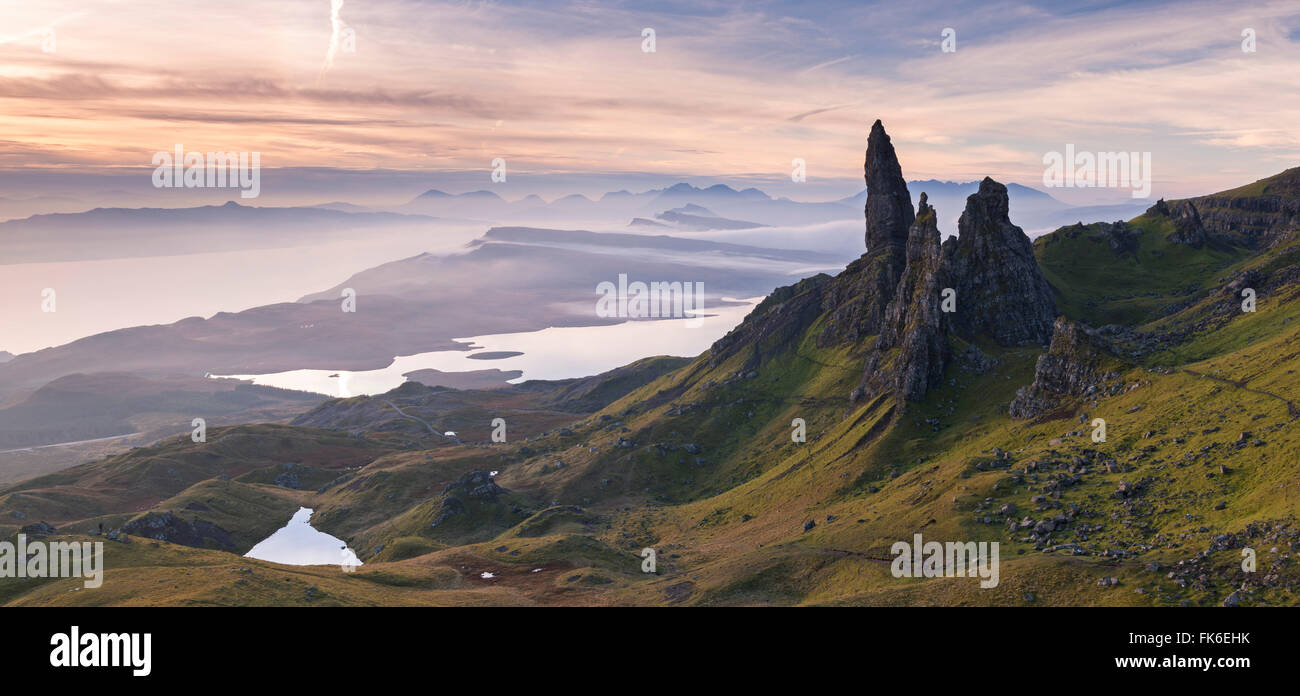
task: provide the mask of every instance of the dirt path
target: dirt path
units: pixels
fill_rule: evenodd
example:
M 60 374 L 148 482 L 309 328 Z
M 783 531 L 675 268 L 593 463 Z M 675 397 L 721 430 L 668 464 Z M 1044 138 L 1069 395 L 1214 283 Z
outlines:
M 423 424 L 433 435 L 456 442 L 458 444 L 463 444 L 457 437 L 445 435 L 444 433 L 439 431 L 426 421 L 421 418 L 405 413 L 402 409 L 392 402 L 386 400 L 385 403 L 394 409 L 400 416 Z
M 1279 400 L 1286 404 L 1289 414 L 1293 420 L 1300 416 L 1300 411 L 1293 402 L 1279 395 L 1264 391 L 1252 389 L 1247 387 L 1245 381 L 1236 381 L 1203 373 L 1199 373 L 1188 369 L 1183 369 L 1180 371 L 1193 376 L 1207 378 L 1222 383 L 1227 384 L 1237 389 L 1271 397 Z
M 63 442 L 19 448 L 0 451 L 0 454 L 4 454 L 22 452 L 32 452 L 44 449 L 103 442 L 132 437 L 141 434 L 141 432 L 136 432 L 125 434 L 84 440 Z

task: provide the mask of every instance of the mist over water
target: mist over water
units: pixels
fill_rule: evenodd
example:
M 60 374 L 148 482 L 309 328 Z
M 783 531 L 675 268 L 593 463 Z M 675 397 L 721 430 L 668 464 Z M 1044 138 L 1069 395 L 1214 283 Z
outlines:
M 17 354 L 63 344 L 98 333 L 135 326 L 169 323 L 193 316 L 208 317 L 218 312 L 234 312 L 278 302 L 289 302 L 331 286 L 361 270 L 422 252 L 447 253 L 461 250 L 466 242 L 482 234 L 482 226 L 471 228 L 439 227 L 422 234 L 360 235 L 349 241 L 306 246 L 151 257 L 0 265 L 0 293 L 5 307 L 0 312 L 0 349 Z M 57 292 L 56 313 L 41 312 L 42 289 L 51 288 Z
M 299 370 L 259 375 L 222 375 L 251 381 L 258 384 L 345 397 L 385 393 L 406 381 L 405 373 L 430 368 L 446 372 L 461 372 L 491 368 L 522 371 L 523 375 L 510 381 L 515 383 L 531 379 L 555 380 L 593 375 L 622 366 L 641 358 L 659 355 L 693 357 L 703 352 L 744 318 L 761 298 L 750 298 L 737 305 L 706 309 L 708 315 L 697 320 L 679 319 L 630 321 L 611 325 L 583 327 L 553 327 L 538 331 L 480 336 L 457 340 L 474 346 L 470 351 L 437 351 L 395 358 L 392 364 L 382 369 L 366 371 Z M 499 351 L 523 354 L 497 360 L 474 359 L 470 356 Z

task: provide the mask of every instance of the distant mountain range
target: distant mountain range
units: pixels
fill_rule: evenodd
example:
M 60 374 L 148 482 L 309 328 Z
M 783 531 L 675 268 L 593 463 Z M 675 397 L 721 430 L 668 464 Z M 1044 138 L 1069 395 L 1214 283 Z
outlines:
M 806 202 L 771 196 L 757 188 L 737 189 L 721 184 L 700 188 L 684 182 L 635 194 L 625 190 L 606 193 L 595 199 L 575 194 L 548 202 L 535 194 L 511 201 L 488 189 L 453 195 L 439 190 L 429 190 L 404 205 L 390 208 L 366 208 L 337 202 L 320 206 L 338 210 L 385 210 L 455 218 L 479 218 L 495 221 L 519 221 L 534 225 L 560 220 L 618 222 L 650 227 L 658 225 L 698 230 L 750 228 L 764 226 L 805 226 L 834 221 L 855 220 L 860 216 L 867 194 L 865 187 L 859 194 L 832 201 Z M 1037 189 L 1013 183 L 1008 185 L 1012 216 L 1033 236 L 1077 221 L 1126 219 L 1143 211 L 1151 203 L 1146 201 L 1110 206 L 1077 207 L 1068 205 Z M 939 212 L 941 233 L 955 234 L 956 220 L 968 196 L 976 191 L 979 182 L 920 180 L 908 183 L 915 196 L 925 192 Z
M 406 204 L 388 210 L 445 217 L 478 218 L 499 222 L 510 221 L 533 225 L 554 223 L 558 221 L 599 221 L 609 224 L 627 225 L 632 218 L 653 218 L 664 212 L 692 205 L 710 209 L 713 216 L 752 220 L 757 224 L 778 225 L 805 225 L 843 218 L 847 211 L 836 203 L 807 203 L 772 197 L 757 188 L 736 189 L 722 184 L 699 188 L 687 183 L 679 183 L 668 187 L 635 193 L 624 190 L 609 192 L 594 199 L 576 193 L 547 202 L 534 194 L 510 202 L 492 191 L 484 190 L 452 195 L 438 190 L 427 191 Z
M 163 256 L 243 249 L 286 247 L 325 241 L 336 235 L 370 229 L 425 228 L 436 220 L 429 216 L 367 211 L 350 212 L 308 207 L 258 207 L 231 202 L 222 205 L 187 208 L 100 208 L 78 213 L 53 213 L 0 222 L 0 253 L 7 263 L 21 263 L 86 260 L 140 256 Z
M 151 430 L 156 427 L 164 414 L 172 414 L 172 427 L 164 427 L 155 436 L 170 435 L 189 420 L 185 414 L 202 413 L 216 424 L 223 417 L 264 417 L 272 411 L 308 407 L 320 401 L 319 395 L 277 389 L 225 380 L 215 380 L 193 377 L 145 378 L 126 373 L 103 372 L 94 374 L 75 373 L 58 378 L 39 388 L 16 404 L 0 409 L 0 450 L 115 436 Z
M 422 234 L 435 225 L 456 224 L 555 226 L 587 225 L 606 230 L 633 227 L 657 227 L 690 232 L 756 230 L 766 227 L 808 227 L 833 222 L 854 222 L 860 215 L 867 191 L 835 201 L 805 202 L 773 197 L 756 188 L 737 189 L 720 184 L 702 188 L 682 183 L 634 194 L 621 189 L 593 199 L 575 193 L 549 202 L 534 194 L 510 202 L 489 189 L 455 194 L 432 189 L 399 206 L 377 207 L 338 202 L 302 207 L 261 207 L 233 202 L 188 208 L 96 208 L 85 212 L 48 213 L 0 222 L 0 253 L 7 262 L 22 263 L 171 255 L 318 244 L 339 236 L 370 230 L 405 231 Z M 1066 224 L 1097 219 L 1126 219 L 1145 210 L 1146 204 L 1073 208 L 1036 189 L 1013 184 L 1008 186 L 1012 216 L 1033 236 Z M 913 181 L 910 190 L 927 193 L 940 216 L 939 226 L 943 235 L 954 233 L 958 214 L 976 182 Z

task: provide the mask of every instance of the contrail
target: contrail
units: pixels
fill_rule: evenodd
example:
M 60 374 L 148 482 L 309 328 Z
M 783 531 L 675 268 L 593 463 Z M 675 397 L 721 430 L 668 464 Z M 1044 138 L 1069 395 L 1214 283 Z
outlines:
M 331 0 L 331 5 L 330 20 L 332 29 L 329 46 L 324 64 L 318 76 L 318 83 L 327 70 L 333 67 L 334 59 L 338 50 L 340 40 L 344 24 L 340 17 L 340 12 L 345 0 Z

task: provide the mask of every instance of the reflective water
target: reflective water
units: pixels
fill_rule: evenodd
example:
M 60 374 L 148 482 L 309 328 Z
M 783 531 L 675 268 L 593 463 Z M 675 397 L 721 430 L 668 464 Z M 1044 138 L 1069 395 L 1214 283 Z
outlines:
M 471 351 L 437 351 L 395 358 L 388 367 L 367 371 L 313 370 L 308 369 L 256 375 L 227 375 L 265 385 L 321 393 L 339 397 L 380 394 L 399 386 L 406 380 L 403 374 L 427 368 L 448 372 L 480 370 L 487 368 L 523 371 L 513 382 L 535 379 L 553 380 L 593 375 L 622 366 L 641 358 L 662 355 L 693 357 L 703 352 L 740 322 L 761 298 L 751 298 L 738 305 L 708 309 L 710 316 L 699 319 L 677 319 L 646 321 L 630 321 L 612 325 L 581 327 L 553 327 L 538 331 L 480 336 L 456 340 L 475 346 Z M 522 354 L 496 360 L 474 359 L 474 355 L 491 352 L 517 352 Z
M 314 529 L 309 522 L 314 510 L 302 506 L 285 526 L 254 546 L 245 556 L 251 558 L 289 565 L 363 565 L 353 551 L 340 539 Z

